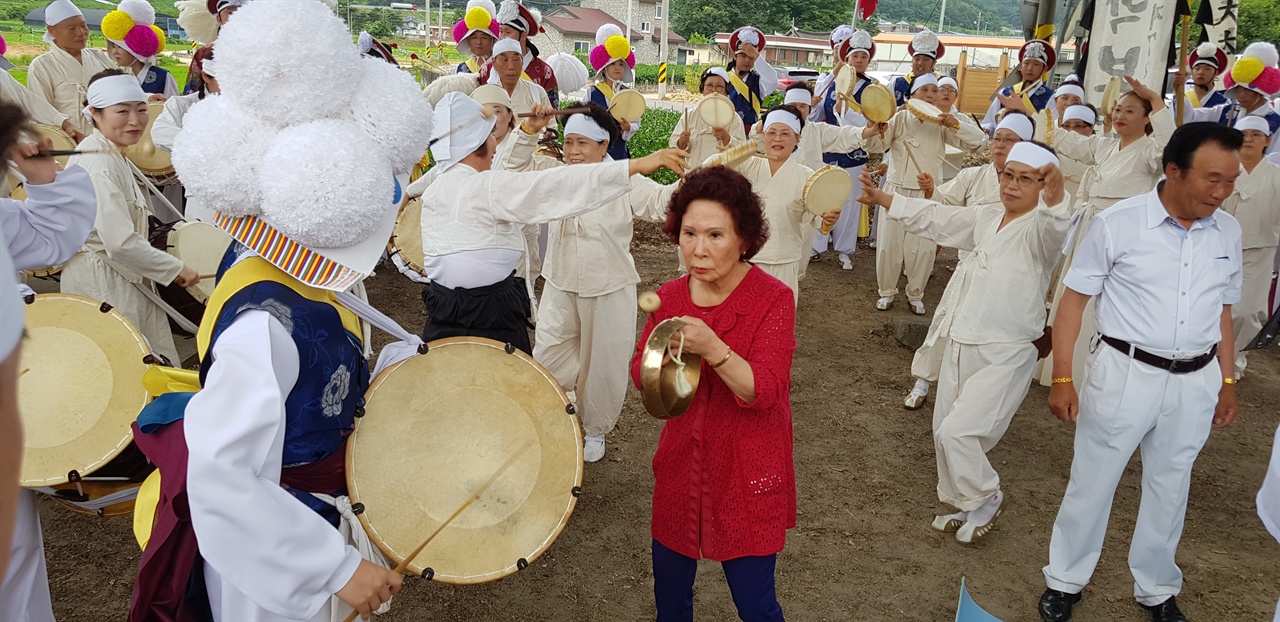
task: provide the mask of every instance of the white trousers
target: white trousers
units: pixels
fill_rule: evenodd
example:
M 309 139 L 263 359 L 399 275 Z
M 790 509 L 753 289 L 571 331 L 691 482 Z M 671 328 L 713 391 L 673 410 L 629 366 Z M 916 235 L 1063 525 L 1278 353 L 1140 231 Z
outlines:
M 876 269 L 879 297 L 897 296 L 899 279 L 905 273 L 907 277 L 906 297 L 910 300 L 921 300 L 933 269 L 937 248 L 936 244 L 919 236 L 907 233 L 901 223 L 888 217 L 883 207 L 879 207 L 878 229 L 876 235 Z M 885 190 L 909 197 L 923 197 L 923 191 L 901 188 L 888 184 Z
M 1242 257 L 1242 298 L 1232 309 L 1233 322 L 1235 337 L 1235 371 L 1238 376 L 1244 371 L 1247 363 L 1246 353 L 1241 350 L 1254 339 L 1269 318 L 1268 299 L 1277 247 L 1258 248 L 1244 249 Z
M 799 287 L 798 283 L 801 272 L 802 261 L 799 261 L 780 264 L 774 264 L 756 263 L 755 265 L 766 273 L 776 278 L 792 289 L 796 303 L 798 304 L 798 295 Z
M 613 430 L 621 412 L 630 376 L 630 362 L 635 349 L 636 285 L 630 285 L 611 293 L 594 297 L 580 297 L 573 293 L 560 291 L 548 281 L 544 287 L 542 300 L 538 310 L 533 357 L 551 373 L 566 391 L 575 390 L 578 411 L 583 423 L 584 435 L 602 436 Z
M 934 409 L 933 428 L 938 475 L 937 491 L 940 500 L 963 511 L 976 510 L 1000 490 L 1000 479 L 985 455 L 999 442 L 1028 391 L 1038 352 L 1030 343 L 970 345 L 947 340 Z
M 331 599 L 314 617 L 307 619 L 286 618 L 259 606 L 247 595 L 235 588 L 234 584 L 217 573 L 209 563 L 205 562 L 204 567 L 206 590 L 207 588 L 213 617 L 216 622 L 244 621 L 265 622 L 331 622 L 334 618 L 333 610 L 336 597 Z
M 1089 361 L 1080 395 L 1080 404 L 1069 483 L 1052 531 L 1048 564 L 1043 570 L 1048 588 L 1078 594 L 1090 580 L 1100 556 L 1116 487 L 1135 449 L 1141 450 L 1142 486 L 1141 500 L 1127 563 L 1135 580 L 1134 597 L 1144 605 L 1156 605 L 1181 592 L 1182 574 L 1174 559 L 1183 528 L 1193 464 L 1209 435 L 1222 378 L 1216 361 L 1198 372 L 1176 375 L 1135 361 L 1106 344 L 1098 343 Z
M 19 493 L 12 545 L 7 571 L 0 586 L 0 620 L 21 620 L 25 622 L 51 622 L 55 619 L 52 610 L 42 534 L 38 513 L 34 501 L 35 493 L 22 488 Z
M 814 235 L 813 253 L 821 253 L 827 251 L 830 244 L 839 254 L 853 255 L 857 249 L 858 229 L 861 211 L 861 204 L 856 200 L 860 195 L 858 176 L 862 173 L 863 166 L 842 169 L 853 179 L 854 189 L 843 205 L 839 219 L 828 234 L 823 234 L 820 230 Z

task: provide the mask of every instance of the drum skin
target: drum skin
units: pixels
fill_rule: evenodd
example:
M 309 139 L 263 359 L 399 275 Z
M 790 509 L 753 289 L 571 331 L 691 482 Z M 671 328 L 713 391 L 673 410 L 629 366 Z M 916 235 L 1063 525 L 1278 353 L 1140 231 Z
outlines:
M 803 191 L 803 198 L 806 210 L 815 215 L 821 216 L 832 210 L 842 206 L 846 201 L 853 190 L 852 180 L 844 170 L 827 164 L 814 173 L 807 181 Z
M 695 112 L 701 120 L 711 127 L 728 129 L 736 117 L 736 112 L 731 100 L 722 95 L 713 93 L 704 97 L 698 105 Z
M 512 466 L 435 538 L 408 566 L 408 571 L 448 584 L 477 584 L 496 580 L 526 567 L 550 546 L 567 524 L 581 490 L 583 468 L 581 431 L 577 417 L 554 377 L 526 354 L 496 341 L 474 337 L 441 339 L 427 344 L 427 351 L 388 368 L 375 379 L 366 396 L 365 412 L 347 443 L 347 472 L 350 500 L 363 506 L 358 518 L 373 542 L 395 564 L 419 545 L 481 488 L 515 452 L 520 454 Z

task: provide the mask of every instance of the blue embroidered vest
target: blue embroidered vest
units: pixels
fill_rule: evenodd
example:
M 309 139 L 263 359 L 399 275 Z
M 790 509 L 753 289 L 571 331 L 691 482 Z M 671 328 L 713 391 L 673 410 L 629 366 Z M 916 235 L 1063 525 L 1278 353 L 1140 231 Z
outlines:
M 868 154 L 864 149 L 858 148 L 846 154 L 838 153 L 823 153 L 823 160 L 824 164 L 830 164 L 843 168 L 853 168 L 865 165 L 868 159 Z M 836 104 L 836 90 L 834 82 L 825 92 L 822 104 L 825 123 L 835 126 L 840 126 L 834 109 Z M 860 104 L 863 92 L 867 86 L 871 84 L 870 80 L 862 79 L 854 94 L 854 100 Z
M 1040 84 L 1033 92 L 1027 95 L 1027 97 L 1035 108 L 1035 112 L 1041 112 L 1048 106 L 1053 97 L 1054 91 L 1044 84 Z M 1005 87 L 1001 89 L 1001 93 L 1007 96 L 1014 95 L 1013 87 Z
M 759 118 L 749 100 L 738 92 L 731 82 L 727 87 L 727 95 L 748 128 L 757 122 Z M 763 111 L 764 107 L 763 101 L 765 97 L 761 95 L 760 74 L 752 69 L 743 81 L 751 92 L 756 94 Z
M 155 66 L 151 66 L 141 85 L 143 92 L 150 94 L 164 94 L 165 89 L 170 73 L 166 70 Z
M 630 155 L 626 140 L 621 138 L 620 140 L 610 144 L 608 151 L 609 157 L 616 161 L 629 159 Z M 603 92 L 594 86 L 590 86 L 587 91 L 588 95 L 587 100 L 592 103 L 595 103 L 608 110 L 611 102 L 606 97 Z M 620 132 L 623 133 L 630 129 L 629 127 L 620 127 Z M 617 90 L 621 91 L 622 88 L 620 84 Z

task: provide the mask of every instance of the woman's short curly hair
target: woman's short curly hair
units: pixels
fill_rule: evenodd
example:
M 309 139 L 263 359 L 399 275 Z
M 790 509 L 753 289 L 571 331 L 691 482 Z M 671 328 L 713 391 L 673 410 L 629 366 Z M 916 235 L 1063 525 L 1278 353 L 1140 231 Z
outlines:
M 759 252 L 769 237 L 769 228 L 763 212 L 763 200 L 752 190 L 750 181 L 737 171 L 718 165 L 696 169 L 687 175 L 671 200 L 664 229 L 669 240 L 674 244 L 679 244 L 683 218 L 694 201 L 707 200 L 719 203 L 727 210 L 734 224 L 735 232 L 747 244 L 741 259 L 749 260 Z
M 32 132 L 33 128 L 30 124 L 30 120 L 24 109 L 15 103 L 7 102 L 0 102 L 0 167 L 6 166 L 8 155 L 13 147 L 18 144 L 22 134 Z

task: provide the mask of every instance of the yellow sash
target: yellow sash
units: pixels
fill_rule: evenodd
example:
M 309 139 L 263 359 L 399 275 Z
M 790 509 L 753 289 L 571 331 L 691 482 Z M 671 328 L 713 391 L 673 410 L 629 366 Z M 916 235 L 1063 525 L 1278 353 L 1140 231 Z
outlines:
M 1020 82 L 1013 87 L 1013 93 L 1020 95 L 1028 111 L 1033 114 L 1040 111 L 1032 103 L 1027 93 L 1022 90 L 1025 88 L 1025 83 Z M 1038 81 L 1032 84 L 1033 86 L 1037 86 L 1041 83 Z
M 607 102 L 611 102 L 615 95 L 614 90 L 605 81 L 601 80 L 594 85 L 605 97 Z
M 471 57 L 466 60 L 465 63 L 471 73 L 479 73 L 480 67 L 478 62 L 475 57 Z
M 1202 108 L 1202 103 L 1200 99 L 1196 93 L 1196 91 L 1193 87 L 1192 89 L 1188 89 L 1185 93 L 1186 98 L 1189 100 L 1193 108 Z
M 761 112 L 761 104 L 756 93 L 751 90 L 748 86 L 735 71 L 730 71 L 729 74 L 731 83 L 740 96 L 741 96 L 749 102 L 758 117 Z

